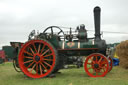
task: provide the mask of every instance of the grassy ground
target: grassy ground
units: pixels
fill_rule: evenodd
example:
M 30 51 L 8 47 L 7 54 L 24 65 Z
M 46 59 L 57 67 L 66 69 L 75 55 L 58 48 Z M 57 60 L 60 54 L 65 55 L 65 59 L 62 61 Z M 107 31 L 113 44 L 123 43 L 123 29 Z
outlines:
M 84 70 L 84 68 L 76 69 L 78 68 L 66 69 L 60 70 L 61 74 L 57 74 L 56 77 L 52 78 L 33 79 L 28 78 L 24 76 L 22 72 L 21 73 L 17 73 L 14 69 L 12 65 L 12 63 L 4 63 L 6 64 L 1 64 L 0 67 L 0 85 L 128 85 L 128 70 L 123 69 L 118 67 L 114 67 L 113 70 L 104 77 L 100 78 L 92 78 L 87 75 Z

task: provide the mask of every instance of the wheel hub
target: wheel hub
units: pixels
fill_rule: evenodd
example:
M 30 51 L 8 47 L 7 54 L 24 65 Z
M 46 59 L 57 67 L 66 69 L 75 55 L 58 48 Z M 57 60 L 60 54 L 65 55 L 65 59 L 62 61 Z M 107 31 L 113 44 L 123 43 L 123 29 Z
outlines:
M 99 68 L 99 64 L 94 64 L 94 68 Z
M 40 57 L 36 55 L 35 58 L 36 63 L 37 62 L 40 61 Z

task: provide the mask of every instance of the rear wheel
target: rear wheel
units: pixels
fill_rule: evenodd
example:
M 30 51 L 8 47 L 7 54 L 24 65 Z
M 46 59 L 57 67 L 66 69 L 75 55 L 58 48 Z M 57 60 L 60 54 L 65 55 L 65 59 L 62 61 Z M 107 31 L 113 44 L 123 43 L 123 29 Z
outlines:
M 31 40 L 27 42 L 22 46 L 22 47 L 19 53 L 18 59 L 19 65 L 20 68 L 23 73 L 29 77 L 34 78 L 38 78 L 45 77 L 51 74 L 55 67 L 56 67 L 57 55 L 56 50 L 54 48 L 48 41 L 44 40 Z
M 85 72 L 91 77 L 101 77 L 105 76 L 108 72 L 109 68 L 109 64 L 107 58 L 103 55 L 98 53 L 94 53 L 90 55 L 86 58 L 84 65 Z
M 112 69 L 113 65 L 113 61 L 111 57 L 108 58 L 109 64 L 109 71 L 108 71 L 109 73 Z

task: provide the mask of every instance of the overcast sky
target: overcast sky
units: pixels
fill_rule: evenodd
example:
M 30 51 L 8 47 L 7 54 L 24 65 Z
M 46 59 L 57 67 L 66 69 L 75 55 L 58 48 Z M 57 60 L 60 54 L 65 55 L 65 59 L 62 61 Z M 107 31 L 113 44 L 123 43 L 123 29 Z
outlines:
M 47 27 L 53 25 L 55 25 L 67 27 L 73 27 L 73 28 L 81 24 L 85 24 L 87 30 L 94 30 L 94 24 L 93 9 L 96 5 L 101 7 L 101 30 L 104 31 L 122 32 L 126 32 L 128 33 L 128 7 L 128 0 L 0 0 L 0 48 L 4 45 L 9 45 L 10 40 L 11 41 L 17 41 L 26 42 L 29 34 L 33 29 L 38 30 L 41 32 Z M 111 43 L 118 42 L 128 39 L 128 34 L 117 34 L 103 33 L 103 37 L 102 38 L 106 40 L 107 43 Z M 93 34 L 95 33 L 92 32 L 88 33 L 91 36 L 95 35 Z

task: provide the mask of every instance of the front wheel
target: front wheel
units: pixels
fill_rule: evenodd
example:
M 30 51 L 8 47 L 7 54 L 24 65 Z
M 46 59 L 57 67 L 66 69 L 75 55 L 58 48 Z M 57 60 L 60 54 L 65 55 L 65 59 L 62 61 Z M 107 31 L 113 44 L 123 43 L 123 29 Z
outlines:
M 99 53 L 94 53 L 90 55 L 86 58 L 84 65 L 85 72 L 91 77 L 103 77 L 108 73 L 109 69 L 109 63 L 106 57 L 103 55 Z

